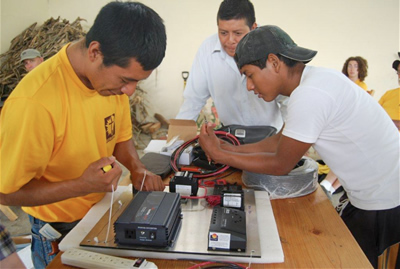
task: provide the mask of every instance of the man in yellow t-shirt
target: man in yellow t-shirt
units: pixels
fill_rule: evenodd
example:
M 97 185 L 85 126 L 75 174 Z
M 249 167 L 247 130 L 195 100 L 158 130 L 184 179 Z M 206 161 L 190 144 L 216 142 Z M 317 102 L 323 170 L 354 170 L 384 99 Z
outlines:
M 0 204 L 22 206 L 24 211 L 29 214 L 32 227 L 32 257 L 35 268 L 45 268 L 55 256 L 53 247 L 57 243 L 44 237 L 38 230 L 48 223 L 61 234 L 60 240 L 77 224 L 93 205 L 102 199 L 105 193 L 116 189 L 122 171 L 116 160 L 123 164 L 131 173 L 133 186 L 138 189 L 149 190 L 161 191 L 165 188 L 160 177 L 146 171 L 144 166 L 140 161 L 132 141 L 132 127 L 130 113 L 129 98 L 134 92 L 139 81 L 148 77 L 164 58 L 166 45 L 166 36 L 164 24 L 157 13 L 143 4 L 130 2 L 111 2 L 102 8 L 85 38 L 66 45 L 54 56 L 37 67 L 25 76 L 6 101 L 0 117 L 0 151 L 1 161 Z M 113 166 L 109 171 L 101 169 L 109 165 Z
M 399 88 L 393 89 L 388 91 L 380 98 L 379 103 L 384 108 L 399 130 L 400 132 L 400 86 Z M 399 85 L 400 85 L 400 61 L 398 60 L 397 60 L 393 62 L 392 66 L 396 71 L 397 72 Z

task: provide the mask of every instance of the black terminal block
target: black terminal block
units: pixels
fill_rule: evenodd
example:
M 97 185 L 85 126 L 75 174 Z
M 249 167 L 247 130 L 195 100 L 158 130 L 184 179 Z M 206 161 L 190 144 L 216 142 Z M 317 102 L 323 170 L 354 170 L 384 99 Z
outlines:
M 187 171 L 183 172 L 184 171 L 178 171 L 170 181 L 169 186 L 170 192 L 179 193 L 183 196 L 197 196 L 198 188 L 198 180 L 192 176 L 194 174 Z
M 225 251 L 235 251 L 242 252 L 246 251 L 247 238 L 246 225 L 246 212 L 236 209 L 229 208 L 217 206 L 213 208 L 210 225 L 208 237 L 208 250 Z
M 220 195 L 221 197 L 221 207 L 235 208 L 243 211 L 244 209 L 244 193 L 241 186 L 240 185 L 232 184 L 225 184 L 227 185 L 219 184 L 215 184 L 214 187 L 213 195 Z

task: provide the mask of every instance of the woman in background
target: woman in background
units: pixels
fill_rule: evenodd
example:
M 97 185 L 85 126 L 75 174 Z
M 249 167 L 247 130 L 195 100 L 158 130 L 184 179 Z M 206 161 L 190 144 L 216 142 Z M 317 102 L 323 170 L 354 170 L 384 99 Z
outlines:
M 346 60 L 344 64 L 342 69 L 342 73 L 344 74 L 351 80 L 370 94 L 372 94 L 373 90 L 369 91 L 367 86 L 364 81 L 368 74 L 368 64 L 367 60 L 359 56 L 354 56 L 356 57 L 351 57 Z

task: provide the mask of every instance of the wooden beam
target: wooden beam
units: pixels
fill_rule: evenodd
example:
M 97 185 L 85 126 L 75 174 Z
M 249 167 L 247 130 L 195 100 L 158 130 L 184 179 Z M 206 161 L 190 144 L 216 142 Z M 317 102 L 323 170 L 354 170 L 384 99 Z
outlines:
M 18 217 L 8 206 L 0 205 L 0 211 L 3 212 L 10 221 L 15 221 Z

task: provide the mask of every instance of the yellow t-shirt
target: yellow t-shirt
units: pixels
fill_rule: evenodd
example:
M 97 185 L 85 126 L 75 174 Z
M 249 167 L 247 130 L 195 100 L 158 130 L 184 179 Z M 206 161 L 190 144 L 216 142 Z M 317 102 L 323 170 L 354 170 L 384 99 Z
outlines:
M 366 91 L 368 91 L 368 87 L 367 87 L 366 83 L 363 82 L 359 80 L 358 79 L 355 83 L 359 86 Z
M 380 98 L 379 103 L 386 111 L 389 115 L 392 120 L 400 120 L 400 88 L 396 88 L 398 89 L 393 89 L 388 91 Z
M 67 45 L 60 50 L 57 54 L 40 65 L 26 75 L 8 98 L 2 110 L 0 121 L 0 140 L 1 170 L 0 191 L 4 193 L 11 193 L 18 190 L 32 179 L 37 180 L 42 177 L 51 182 L 58 182 L 78 178 L 91 163 L 103 157 L 112 156 L 116 143 L 129 140 L 132 136 L 132 126 L 131 122 L 129 100 L 126 95 L 103 97 L 94 90 L 88 89 L 75 74 L 66 54 Z M 104 193 L 95 193 L 81 197 L 73 198 L 47 205 L 30 207 L 22 207 L 25 212 L 46 222 L 71 222 L 82 218 L 92 206 L 104 197 Z

